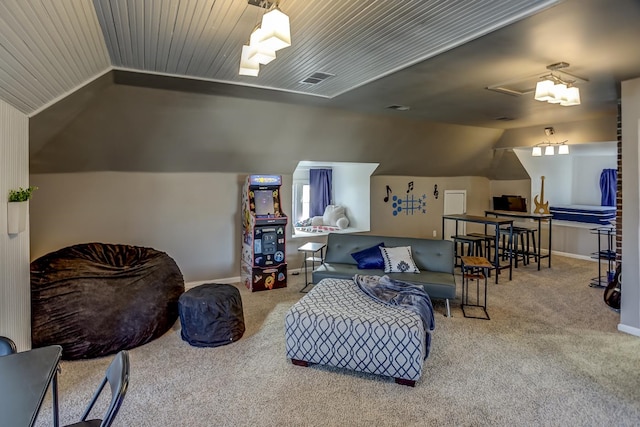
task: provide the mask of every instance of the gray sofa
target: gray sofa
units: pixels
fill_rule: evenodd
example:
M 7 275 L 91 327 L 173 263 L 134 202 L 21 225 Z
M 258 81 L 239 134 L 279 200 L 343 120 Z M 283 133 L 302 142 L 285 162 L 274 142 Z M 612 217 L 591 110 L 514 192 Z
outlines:
M 456 292 L 454 252 L 453 242 L 447 240 L 378 236 L 373 235 L 341 234 L 332 233 L 328 235 L 324 263 L 315 269 L 312 275 L 313 283 L 317 283 L 326 278 L 350 279 L 356 274 L 379 275 L 385 275 L 384 270 L 370 269 L 358 269 L 357 263 L 351 254 L 384 242 L 385 247 L 411 246 L 413 260 L 421 273 L 388 273 L 389 278 L 422 285 L 432 299 L 445 299 L 447 316 L 450 316 L 450 310 L 449 299 L 455 298 Z

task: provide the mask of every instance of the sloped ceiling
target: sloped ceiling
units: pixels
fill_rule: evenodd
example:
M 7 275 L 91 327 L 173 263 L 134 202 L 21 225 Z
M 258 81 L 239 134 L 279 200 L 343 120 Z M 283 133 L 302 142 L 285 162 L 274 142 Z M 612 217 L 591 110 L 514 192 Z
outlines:
M 136 1 L 93 0 L 114 67 L 193 77 L 232 83 L 253 85 L 331 98 L 374 80 L 445 51 L 530 15 L 558 2 L 558 0 L 487 0 L 468 2 L 453 1 L 339 0 L 284 0 L 279 2 L 281 10 L 290 16 L 293 43 L 291 47 L 278 51 L 276 60 L 261 68 L 259 79 L 238 75 L 242 43 L 246 44 L 251 31 L 266 10 L 239 0 L 172 0 Z M 318 86 L 301 83 L 308 76 L 319 71 L 336 75 Z
M 88 82 L 111 68 L 111 63 L 93 5 L 86 0 L 34 1 L 13 0 L 0 2 L 0 98 L 26 114 L 31 114 L 72 92 L 81 85 Z
M 235 138 L 251 144 L 249 131 L 244 137 L 225 127 L 236 125 L 246 129 L 258 124 L 254 119 L 261 109 L 292 111 L 289 106 L 300 106 L 322 128 L 341 115 L 356 118 L 342 131 L 353 139 L 335 137 L 320 141 L 324 149 L 315 159 L 303 155 L 317 150 L 303 138 L 280 138 L 280 128 L 262 137 L 287 158 L 275 163 L 290 165 L 301 159 L 339 161 L 346 142 L 364 147 L 361 151 L 383 163 L 389 174 L 403 174 L 414 170 L 428 176 L 442 164 L 460 165 L 449 174 L 490 173 L 513 156 L 492 156 L 490 151 L 505 130 L 542 127 L 586 120 L 615 119 L 620 81 L 640 76 L 640 59 L 635 42 L 640 38 L 640 3 L 634 0 L 605 0 L 509 1 L 490 0 L 469 2 L 446 0 L 396 2 L 392 1 L 282 0 L 279 7 L 291 17 L 293 46 L 278 52 L 278 59 L 263 67 L 258 78 L 237 75 L 240 51 L 264 10 L 240 0 L 12 0 L 0 4 L 0 97 L 30 116 L 32 170 L 87 170 L 88 166 L 121 170 L 147 170 L 151 164 L 130 161 L 153 145 L 157 153 L 187 152 L 178 156 L 185 170 L 198 162 L 198 138 L 191 138 L 190 128 L 237 134 Z M 534 101 L 532 95 L 510 96 L 485 89 L 544 74 L 548 63 L 569 61 L 571 71 L 590 80 L 581 86 L 582 106 L 564 108 Z M 212 97 L 207 103 L 223 106 L 236 105 L 236 119 L 210 130 L 207 123 L 195 123 L 193 117 L 210 120 L 188 106 L 202 102 L 198 93 Z M 79 141 L 98 152 L 110 153 L 109 144 L 121 145 L 125 150 L 119 159 L 80 162 L 76 153 L 64 151 L 78 146 Z M 410 151 L 389 148 L 403 128 L 407 140 L 419 141 L 431 164 L 406 168 L 415 161 Z M 388 123 L 393 130 L 386 144 L 366 144 L 358 139 L 369 133 L 353 125 L 371 126 L 370 121 Z M 490 154 L 481 156 L 482 164 L 442 161 L 466 157 L 456 150 L 474 142 Z M 165 121 L 183 117 L 183 123 L 174 123 L 168 138 L 154 133 L 151 118 Z M 336 75 L 316 86 L 301 85 L 299 81 L 316 70 Z M 238 162 L 238 171 L 260 170 L 260 156 Z M 472 142 L 467 130 L 488 129 L 495 137 Z M 432 122 L 454 124 L 444 143 L 440 132 L 422 132 L 441 126 Z M 119 133 L 117 143 L 102 136 L 125 125 L 132 131 Z M 172 92 L 162 96 L 165 111 L 152 104 L 156 90 Z M 156 170 L 171 169 L 171 157 L 158 160 Z M 228 156 L 241 158 L 240 144 L 230 145 Z M 393 103 L 411 107 L 402 113 L 385 108 Z M 133 102 L 119 95 L 134 92 L 144 98 Z M 91 128 L 81 122 L 93 116 L 101 118 Z M 276 123 L 282 114 L 272 113 Z M 135 87 L 152 90 L 133 91 Z

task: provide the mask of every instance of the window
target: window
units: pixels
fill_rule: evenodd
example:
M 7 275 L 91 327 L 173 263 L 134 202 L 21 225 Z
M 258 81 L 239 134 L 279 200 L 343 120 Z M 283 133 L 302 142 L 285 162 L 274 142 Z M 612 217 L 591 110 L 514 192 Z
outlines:
M 294 224 L 302 220 L 309 218 L 309 205 L 310 201 L 309 197 L 310 189 L 310 184 L 302 182 L 298 182 L 293 184 L 293 198 L 294 202 L 292 207 L 293 212 L 292 213 Z
M 302 218 L 308 218 L 309 216 L 310 194 L 310 185 L 303 185 L 302 188 Z

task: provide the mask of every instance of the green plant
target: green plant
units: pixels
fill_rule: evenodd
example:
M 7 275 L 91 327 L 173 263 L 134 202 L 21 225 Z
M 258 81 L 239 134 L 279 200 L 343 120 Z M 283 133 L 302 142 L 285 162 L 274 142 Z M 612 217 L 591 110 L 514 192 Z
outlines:
M 33 192 L 39 188 L 35 186 L 30 186 L 24 190 L 21 186 L 18 190 L 10 190 L 9 195 L 9 202 L 21 202 L 29 200 Z

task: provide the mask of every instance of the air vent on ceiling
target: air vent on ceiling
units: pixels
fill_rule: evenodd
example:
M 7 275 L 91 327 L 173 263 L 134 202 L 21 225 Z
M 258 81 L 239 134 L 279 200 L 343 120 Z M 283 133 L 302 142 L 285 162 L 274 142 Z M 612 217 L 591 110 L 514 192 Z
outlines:
M 332 77 L 336 75 L 332 74 L 321 72 L 316 72 L 299 82 L 305 84 L 310 84 L 314 85 L 319 83 L 331 77 Z
M 502 117 L 498 117 L 494 120 L 503 121 L 511 121 L 515 119 L 513 117 L 505 116 L 500 116 Z
M 410 110 L 410 108 L 409 106 L 399 105 L 392 105 L 385 107 L 388 109 L 399 111 L 406 111 Z

